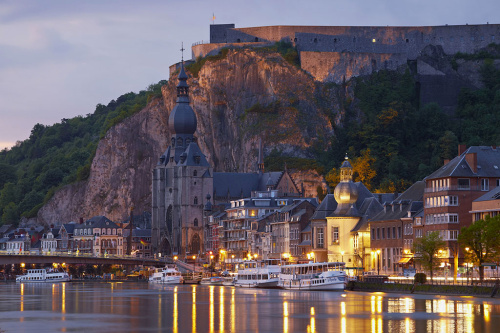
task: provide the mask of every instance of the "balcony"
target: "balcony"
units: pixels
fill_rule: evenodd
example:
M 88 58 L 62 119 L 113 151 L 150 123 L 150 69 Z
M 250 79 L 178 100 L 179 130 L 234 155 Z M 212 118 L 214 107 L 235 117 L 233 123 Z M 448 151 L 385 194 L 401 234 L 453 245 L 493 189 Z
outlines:
M 443 191 L 481 191 L 481 186 L 464 186 L 454 185 L 456 186 L 439 187 L 431 188 L 433 187 L 427 188 L 425 188 L 424 192 L 427 193 L 431 193 Z

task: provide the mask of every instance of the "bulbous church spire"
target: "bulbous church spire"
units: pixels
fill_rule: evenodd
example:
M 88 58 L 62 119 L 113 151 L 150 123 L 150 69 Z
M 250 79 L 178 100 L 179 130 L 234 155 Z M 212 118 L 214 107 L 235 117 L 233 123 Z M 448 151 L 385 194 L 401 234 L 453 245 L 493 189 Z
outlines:
M 169 128 L 171 133 L 176 136 L 190 136 L 192 137 L 196 130 L 197 126 L 197 121 L 195 113 L 189 104 L 189 87 L 187 83 L 187 76 L 185 72 L 183 63 L 181 63 L 181 68 L 178 76 L 177 95 L 176 105 L 169 116 Z M 186 138 L 181 137 L 184 141 Z

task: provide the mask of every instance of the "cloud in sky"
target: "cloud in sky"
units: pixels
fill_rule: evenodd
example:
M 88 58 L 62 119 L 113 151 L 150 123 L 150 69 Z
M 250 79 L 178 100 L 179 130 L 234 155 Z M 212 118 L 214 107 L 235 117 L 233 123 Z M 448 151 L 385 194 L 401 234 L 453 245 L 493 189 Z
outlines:
M 223 0 L 215 2 L 196 0 L 179 1 L 175 0 L 107 0 L 68 1 L 64 0 L 3 0 L 0 9 L 0 149 L 28 137 L 32 127 L 37 123 L 50 125 L 65 118 L 92 113 L 98 103 L 106 104 L 124 93 L 145 89 L 149 84 L 168 78 L 168 66 L 180 60 L 180 43 L 188 44 L 207 39 L 213 12 L 217 23 L 235 23 L 237 27 L 276 25 L 423 25 L 496 23 L 500 2 L 491 0 L 476 1 L 462 0 L 380 0 L 318 1 L 276 0 L 233 1 Z M 189 49 L 185 54 L 185 58 L 190 58 Z

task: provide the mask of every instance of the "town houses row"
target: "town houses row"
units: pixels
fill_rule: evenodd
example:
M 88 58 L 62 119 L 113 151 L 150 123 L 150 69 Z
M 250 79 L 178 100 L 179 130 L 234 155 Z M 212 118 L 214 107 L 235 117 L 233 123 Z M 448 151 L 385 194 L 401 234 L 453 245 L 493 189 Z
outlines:
M 128 237 L 131 232 L 129 222 L 121 223 L 116 223 L 103 216 L 96 216 L 88 220 L 84 221 L 64 223 L 56 227 L 45 228 L 40 226 L 27 228 L 16 228 L 11 225 L 4 225 L 0 227 L 0 250 L 12 254 L 28 252 L 38 254 L 49 254 L 56 255 L 62 253 L 66 254 L 99 256 L 126 255 L 128 251 L 135 257 L 151 257 L 151 227 L 143 229 L 132 228 L 132 237 Z M 130 249 L 126 246 L 131 238 L 131 245 Z
M 347 157 L 341 167 L 340 181 L 333 194 L 327 194 L 320 204 L 315 198 L 304 198 L 298 194 L 281 192 L 277 189 L 265 191 L 254 191 L 250 197 L 233 200 L 226 206 L 205 205 L 204 251 L 213 253 L 218 261 L 231 264 L 247 258 L 280 258 L 298 262 L 313 260 L 320 261 L 343 261 L 350 270 L 377 270 L 381 273 L 393 274 L 402 273 L 403 269 L 415 265 L 413 245 L 416 240 L 436 230 L 446 243 L 446 249 L 438 253 L 441 267 L 452 269 L 457 255 L 460 268 L 466 265 L 464 253 L 458 246 L 457 239 L 460 229 L 487 215 L 496 216 L 500 211 L 500 150 L 490 146 L 475 146 L 467 148 L 461 144 L 458 156 L 450 161 L 446 161 L 442 167 L 422 180 L 415 183 L 402 194 L 389 194 L 371 193 L 361 182 L 353 183 L 352 178 L 352 168 Z

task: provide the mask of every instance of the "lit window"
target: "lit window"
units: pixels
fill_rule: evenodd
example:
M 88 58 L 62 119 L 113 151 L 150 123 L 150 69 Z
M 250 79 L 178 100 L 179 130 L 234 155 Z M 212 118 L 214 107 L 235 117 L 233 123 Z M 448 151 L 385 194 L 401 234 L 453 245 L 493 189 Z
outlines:
M 374 39 L 373 37 L 372 42 L 375 43 L 376 41 L 375 37 Z

